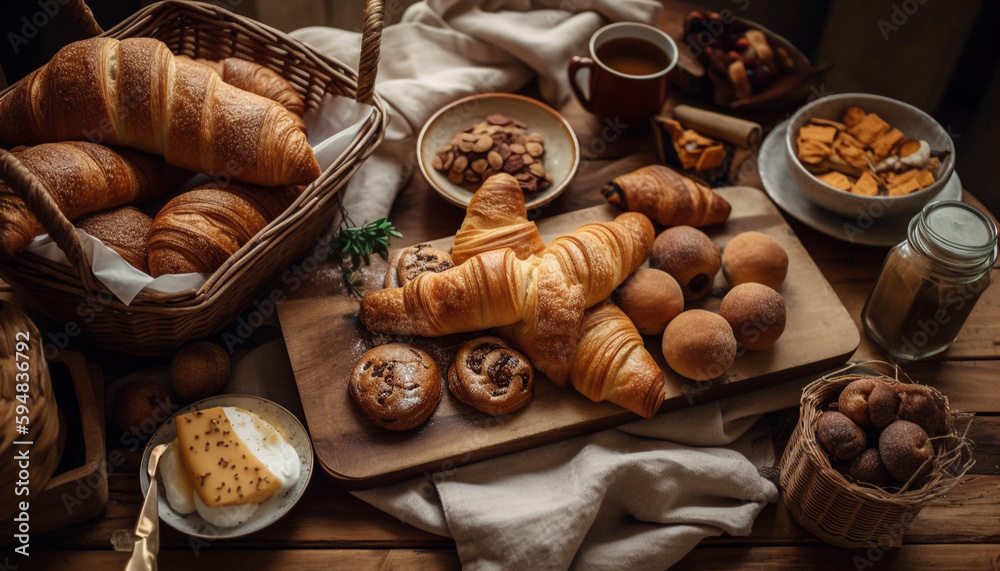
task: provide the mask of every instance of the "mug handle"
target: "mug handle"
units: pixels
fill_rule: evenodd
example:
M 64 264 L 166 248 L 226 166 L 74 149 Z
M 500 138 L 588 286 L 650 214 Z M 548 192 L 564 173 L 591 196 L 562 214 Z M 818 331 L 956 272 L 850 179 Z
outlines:
M 578 76 L 580 71 L 588 68 L 591 75 L 595 72 L 596 64 L 592 58 L 584 56 L 572 56 L 569 62 L 568 71 L 568 77 L 570 86 L 573 92 L 584 108 L 588 111 L 593 112 L 591 100 L 584 96 L 583 92 L 578 83 Z

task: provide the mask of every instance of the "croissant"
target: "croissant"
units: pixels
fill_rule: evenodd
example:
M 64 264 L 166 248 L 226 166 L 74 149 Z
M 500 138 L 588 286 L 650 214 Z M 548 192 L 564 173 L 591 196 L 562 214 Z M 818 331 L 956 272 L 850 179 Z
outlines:
M 155 215 L 147 240 L 149 273 L 154 277 L 169 274 L 215 271 L 230 257 L 287 208 L 294 200 L 301 188 L 288 186 L 268 188 L 245 185 L 208 183 L 174 197 Z
M 724 223 L 731 213 L 731 205 L 708 187 L 661 165 L 649 165 L 615 178 L 600 190 L 609 203 L 627 211 L 641 212 L 657 223 L 666 226 L 685 225 L 699 227 Z
M 189 173 L 166 165 L 160 157 L 129 149 L 115 149 L 87 142 L 61 142 L 14 149 L 11 153 L 31 172 L 39 179 L 63 214 L 71 221 L 86 214 L 121 205 L 139 203 L 156 198 L 177 187 Z M 1 179 L 0 181 L 0 256 L 10 257 L 45 230 L 28 208 Z
M 94 38 L 75 42 L 61 49 L 48 63 L 25 77 L 0 102 L 0 141 L 7 145 L 82 140 L 130 147 L 163 156 L 168 164 L 202 172 L 226 174 L 233 179 L 266 186 L 311 183 L 321 172 L 303 131 L 298 127 L 294 116 L 278 103 L 227 84 L 206 66 L 174 56 L 164 43 L 152 38 L 131 38 L 120 41 L 110 38 Z
M 486 179 L 470 200 L 463 223 L 456 234 L 451 254 L 454 263 L 459 264 L 481 251 L 511 247 L 519 258 L 525 258 L 542 250 L 545 246 L 534 222 L 527 220 L 524 192 L 515 178 L 507 173 L 498 173 Z
M 368 291 L 362 299 L 359 317 L 361 323 L 371 331 L 392 334 L 434 337 L 451 333 L 475 331 L 513 323 L 521 319 L 525 302 L 527 285 L 538 263 L 537 259 L 520 260 L 510 248 L 482 253 L 458 265 L 438 273 L 428 272 L 422 273 L 402 287 Z
M 664 374 L 653 358 L 645 348 L 641 335 L 628 317 L 612 301 L 605 301 L 587 310 L 576 349 L 571 361 L 570 379 L 575 389 L 594 402 L 607 400 L 646 418 L 653 417 L 664 400 Z
M 225 83 L 244 90 L 267 98 L 280 104 L 293 114 L 297 125 L 304 130 L 305 126 L 301 118 L 305 111 L 305 99 L 292 85 L 289 81 L 271 69 L 257 63 L 235 57 L 231 57 L 218 61 L 203 59 L 190 60 L 207 66 L 217 73 Z M 191 59 L 186 56 L 176 56 L 180 58 Z

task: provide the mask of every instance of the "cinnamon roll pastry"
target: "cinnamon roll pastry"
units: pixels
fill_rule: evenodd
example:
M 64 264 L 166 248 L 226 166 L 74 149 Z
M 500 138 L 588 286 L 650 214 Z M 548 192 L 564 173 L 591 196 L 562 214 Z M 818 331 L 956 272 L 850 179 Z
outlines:
M 355 364 L 349 382 L 349 393 L 365 417 L 378 426 L 397 431 L 405 431 L 423 424 L 433 413 L 439 404 L 442 394 L 442 379 L 438 368 L 432 357 L 424 351 L 402 343 L 393 343 L 369 349 Z
M 383 284 L 384 288 L 402 287 L 422 273 L 429 272 L 441 272 L 455 265 L 450 254 L 426 243 L 422 243 L 398 250 L 389 260 L 389 268 L 386 273 Z
M 512 348 L 500 337 L 486 336 L 468 341 L 459 348 L 448 372 L 448 389 L 458 400 L 484 413 L 496 416 L 510 414 L 525 406 L 533 397 L 534 368 L 524 355 Z

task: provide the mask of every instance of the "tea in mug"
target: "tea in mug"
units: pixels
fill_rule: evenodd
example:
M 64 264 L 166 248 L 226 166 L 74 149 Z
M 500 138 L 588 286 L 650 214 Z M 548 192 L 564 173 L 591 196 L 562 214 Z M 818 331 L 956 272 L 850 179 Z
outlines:
M 623 74 L 635 76 L 643 76 L 657 73 L 669 66 L 671 61 L 668 55 L 659 47 L 651 42 L 642 39 L 630 37 L 621 37 L 608 40 L 595 49 L 595 54 L 602 63 L 613 70 Z

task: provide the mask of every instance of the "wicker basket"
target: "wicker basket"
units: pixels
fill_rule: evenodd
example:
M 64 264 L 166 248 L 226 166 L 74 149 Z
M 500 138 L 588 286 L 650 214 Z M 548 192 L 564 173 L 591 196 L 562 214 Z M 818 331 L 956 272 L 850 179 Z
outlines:
M 278 31 L 211 5 L 192 2 L 166 1 L 148 6 L 102 35 L 122 39 L 130 37 L 154 37 L 164 42 L 175 54 L 212 59 L 239 57 L 269 67 L 289 80 L 306 98 L 307 106 L 315 108 L 326 93 L 347 96 L 370 105 L 371 111 L 357 136 L 337 160 L 304 190 L 296 202 L 214 272 L 200 288 L 174 294 L 143 290 L 128 306 L 109 295 L 94 275 L 71 223 L 64 217 L 40 183 L 10 154 L 0 149 L 0 174 L 24 201 L 70 260 L 69 267 L 23 252 L 0 264 L 0 276 L 17 292 L 27 305 L 63 324 L 75 323 L 100 346 L 138 355 L 165 355 L 188 340 L 209 335 L 223 329 L 270 283 L 304 253 L 339 214 L 339 197 L 345 183 L 383 138 L 388 119 L 384 102 L 373 92 L 384 11 L 381 0 L 367 0 L 359 72 Z M 101 28 L 84 16 L 82 27 L 94 33 Z M 69 3 L 85 15 L 90 14 L 83 2 Z
M 832 467 L 827 454 L 816 438 L 816 424 L 823 410 L 836 401 L 841 390 L 854 380 L 872 378 L 891 383 L 911 382 L 905 378 L 900 381 L 898 369 L 894 369 L 895 377 L 883 374 L 867 366 L 874 363 L 855 364 L 811 383 L 803 389 L 799 422 L 793 432 L 780 462 L 780 479 L 785 505 L 799 524 L 825 542 L 842 547 L 898 547 L 917 514 L 926 503 L 947 493 L 973 464 L 970 440 L 965 436 L 972 418 L 971 413 L 960 413 L 949 410 L 954 426 L 951 433 L 933 439 L 936 452 L 933 469 L 928 475 L 893 492 L 865 484 L 852 483 Z M 947 405 L 947 398 L 931 387 L 933 394 Z
M 0 423 L 0 453 L 4 459 L 0 466 L 0 491 L 5 499 L 0 504 L 0 521 L 7 523 L 16 515 L 20 501 L 34 501 L 53 475 L 61 458 L 59 409 L 53 390 L 48 366 L 44 356 L 43 339 L 33 322 L 16 307 L 0 300 Z M 30 481 L 30 495 L 26 496 L 19 489 L 24 485 L 15 485 L 19 481 Z M 28 452 L 29 458 L 26 467 L 16 460 L 18 453 Z M 18 427 L 27 427 L 27 434 L 18 433 Z M 22 469 L 27 469 L 30 477 L 23 477 Z M 14 444 L 18 442 L 28 442 L 31 444 Z

